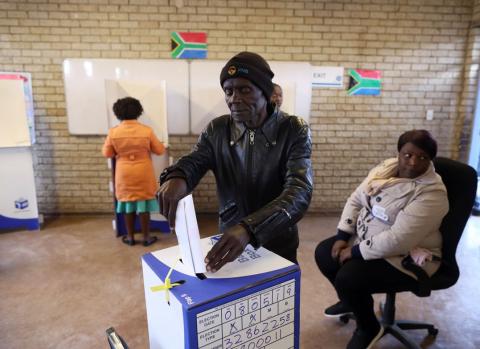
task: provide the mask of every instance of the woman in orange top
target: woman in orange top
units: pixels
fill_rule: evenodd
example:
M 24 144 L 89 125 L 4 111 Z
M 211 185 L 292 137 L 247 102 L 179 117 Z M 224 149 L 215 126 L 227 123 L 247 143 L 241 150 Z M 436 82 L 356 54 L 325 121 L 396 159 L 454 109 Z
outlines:
M 159 212 L 159 207 L 155 197 L 157 186 L 150 152 L 160 155 L 165 151 L 165 147 L 158 139 L 151 128 L 136 121 L 143 112 L 143 108 L 137 98 L 127 97 L 114 102 L 113 109 L 116 116 L 121 122 L 118 126 L 111 128 L 103 146 L 102 152 L 105 157 L 116 157 L 115 182 L 115 193 L 117 201 L 116 213 L 124 213 L 128 236 L 123 236 L 122 241 L 131 246 L 135 245 L 134 230 L 135 214 L 139 215 L 141 228 L 143 235 L 143 245 L 148 246 L 155 242 L 158 238 L 149 236 L 150 212 Z

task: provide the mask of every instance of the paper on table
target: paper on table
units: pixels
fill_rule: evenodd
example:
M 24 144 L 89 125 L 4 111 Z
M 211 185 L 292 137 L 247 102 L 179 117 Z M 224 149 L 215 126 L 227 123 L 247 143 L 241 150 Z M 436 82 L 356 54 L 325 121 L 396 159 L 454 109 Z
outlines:
M 200 237 L 193 201 L 192 195 L 190 194 L 178 202 L 175 224 L 175 230 L 179 246 L 181 253 L 181 257 L 184 265 L 195 274 L 198 273 L 205 273 L 206 271 L 203 254 L 200 242 Z

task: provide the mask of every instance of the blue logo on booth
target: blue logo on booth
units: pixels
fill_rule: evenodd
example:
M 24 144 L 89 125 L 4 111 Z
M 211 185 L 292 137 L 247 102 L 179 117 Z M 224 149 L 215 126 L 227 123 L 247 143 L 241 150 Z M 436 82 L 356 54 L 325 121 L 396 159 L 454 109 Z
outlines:
M 27 208 L 29 204 L 27 199 L 22 198 L 18 198 L 20 199 L 15 200 L 15 208 L 20 209 L 22 210 Z
M 220 239 L 222 235 L 223 234 L 217 234 L 219 235 L 212 236 L 210 237 L 210 241 L 212 245 L 216 244 Z

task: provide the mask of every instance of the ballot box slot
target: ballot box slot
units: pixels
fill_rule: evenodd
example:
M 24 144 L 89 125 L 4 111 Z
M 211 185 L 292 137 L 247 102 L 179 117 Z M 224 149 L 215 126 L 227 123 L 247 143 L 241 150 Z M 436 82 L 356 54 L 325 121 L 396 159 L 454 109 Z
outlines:
M 206 275 L 202 273 L 196 273 L 197 278 L 201 280 L 203 280 L 207 279 Z

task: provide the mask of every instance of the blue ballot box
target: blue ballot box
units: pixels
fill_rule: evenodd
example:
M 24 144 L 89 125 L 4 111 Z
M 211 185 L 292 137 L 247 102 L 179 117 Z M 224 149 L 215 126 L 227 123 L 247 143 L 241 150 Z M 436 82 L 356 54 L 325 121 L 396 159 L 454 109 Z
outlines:
M 226 264 L 219 272 L 196 275 L 186 269 L 179 259 L 180 253 L 178 246 L 146 254 L 142 258 L 150 349 L 179 349 L 188 348 L 211 349 L 215 348 L 234 349 L 280 349 L 299 348 L 300 270 L 298 266 L 283 258 L 263 248 L 256 250 L 249 245 L 236 261 Z M 200 242 L 204 255 L 210 250 L 216 238 L 204 238 Z M 152 291 L 153 287 L 170 283 L 178 285 L 168 290 Z M 169 281 L 165 282 L 166 277 L 170 273 Z

